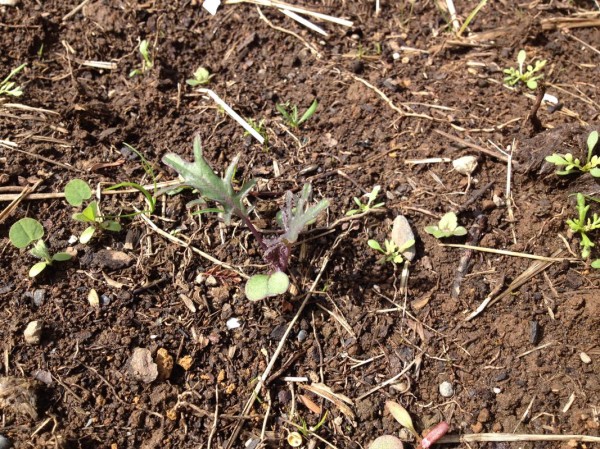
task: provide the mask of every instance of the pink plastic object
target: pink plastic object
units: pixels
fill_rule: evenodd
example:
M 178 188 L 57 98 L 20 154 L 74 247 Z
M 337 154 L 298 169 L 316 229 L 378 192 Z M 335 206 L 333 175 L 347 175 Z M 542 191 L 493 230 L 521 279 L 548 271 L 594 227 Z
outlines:
M 438 440 L 449 431 L 449 427 L 448 423 L 442 421 L 432 428 L 425 438 L 421 442 L 421 446 L 423 449 L 427 449 L 431 447 Z

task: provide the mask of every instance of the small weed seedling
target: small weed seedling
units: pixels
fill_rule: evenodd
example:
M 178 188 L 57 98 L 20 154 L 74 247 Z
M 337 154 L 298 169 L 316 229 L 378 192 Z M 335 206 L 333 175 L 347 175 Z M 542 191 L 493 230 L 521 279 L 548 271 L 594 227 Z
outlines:
M 466 235 L 467 231 L 464 227 L 458 226 L 457 215 L 453 212 L 448 212 L 441 218 L 437 225 L 425 227 L 425 231 L 433 236 L 438 239 L 450 237 L 455 236 L 462 236 Z
M 403 253 L 410 248 L 415 244 L 415 239 L 409 240 L 405 243 L 403 245 L 399 246 L 391 240 L 386 239 L 384 242 L 384 248 L 381 247 L 380 243 L 373 239 L 369 239 L 367 243 L 373 249 L 383 254 L 379 261 L 381 263 L 390 262 L 394 264 L 394 265 L 399 264 L 405 261 Z
M 0 95 L 7 95 L 15 97 L 19 97 L 24 93 L 21 87 L 16 85 L 16 82 L 10 81 L 12 77 L 19 73 L 26 65 L 25 63 L 12 70 L 6 78 L 0 82 Z
M 586 204 L 585 196 L 581 193 L 577 193 L 577 205 L 578 217 L 576 218 L 567 220 L 567 224 L 573 232 L 580 234 L 581 239 L 580 246 L 582 247 L 581 256 L 584 259 L 588 259 L 592 249 L 595 245 L 592 241 L 589 236 L 590 233 L 600 229 L 600 218 L 597 213 L 594 213 L 591 218 L 587 216 L 591 205 Z M 600 258 L 592 262 L 592 267 L 596 268 L 600 268 Z
M 428 449 L 440 439 L 444 435 L 448 432 L 449 428 L 448 423 L 442 421 L 430 429 L 426 436 L 423 438 L 418 434 L 413 424 L 412 419 L 406 409 L 396 402 L 391 401 L 387 401 L 385 406 L 396 421 L 397 421 L 411 433 L 418 443 L 417 448 Z M 401 449 L 404 447 L 400 439 L 390 435 L 385 435 L 378 438 L 370 445 L 368 449 Z
M 595 178 L 600 178 L 600 157 L 597 155 L 593 155 L 593 151 L 598 142 L 599 136 L 598 131 L 593 131 L 588 135 L 587 142 L 587 157 L 586 162 L 583 166 L 580 160 L 576 158 L 570 153 L 564 155 L 555 153 L 546 157 L 545 160 L 559 167 L 565 167 L 555 172 L 560 175 L 568 175 L 579 171 L 583 173 L 588 172 Z
M 346 216 L 352 216 L 363 213 L 366 213 L 374 209 L 380 208 L 384 206 L 384 202 L 373 204 L 377 197 L 381 188 L 379 185 L 373 187 L 372 192 L 362 195 L 367 199 L 367 203 L 363 204 L 359 198 L 353 197 L 354 201 L 358 207 L 357 209 L 353 209 L 346 212 Z
M 285 103 L 276 105 L 276 109 L 283 117 L 288 125 L 293 128 L 297 129 L 305 122 L 314 115 L 318 106 L 318 101 L 315 99 L 310 106 L 299 119 L 298 116 L 298 109 L 297 105 L 290 105 L 289 101 Z
M 250 118 L 245 118 L 246 122 L 264 139 L 263 148 L 267 149 L 268 145 L 268 138 L 267 129 L 263 118 L 258 122 Z M 244 137 L 252 134 L 248 131 L 244 131 Z
M 121 230 L 121 225 L 116 221 L 104 218 L 101 213 L 97 201 L 93 201 L 81 212 L 75 213 L 72 217 L 74 220 L 91 224 L 82 233 L 79 239 L 81 243 L 85 244 L 89 242 L 97 230 L 117 232 Z M 73 179 L 65 187 L 65 197 L 70 204 L 74 206 L 81 206 L 85 200 L 91 198 L 91 190 L 89 186 L 85 181 L 78 179 Z
M 141 68 L 135 69 L 130 72 L 128 77 L 132 77 L 143 74 L 154 66 L 154 62 L 149 50 L 149 42 L 145 39 L 140 42 L 139 47 L 139 52 L 142 58 L 142 64 Z
M 43 261 L 34 264 L 29 271 L 29 276 L 34 277 L 41 273 L 47 266 L 51 266 L 56 261 L 66 261 L 71 259 L 71 255 L 65 252 L 61 252 L 51 255 L 45 243 L 42 239 L 44 234 L 44 230 L 40 222 L 31 218 L 23 218 L 12 225 L 9 231 L 9 240 L 14 246 L 20 249 L 25 248 L 34 243 L 30 253 Z
M 203 156 L 200 140 L 197 136 L 194 141 L 194 162 L 186 161 L 176 154 L 170 153 L 163 157 L 163 162 L 178 172 L 183 179 L 183 183 L 196 189 L 206 199 L 217 203 L 222 208 L 206 210 L 219 212 L 227 225 L 233 216 L 239 217 L 252 233 L 261 248 L 265 262 L 272 268 L 268 274 L 258 274 L 251 277 L 246 284 L 245 292 L 248 299 L 255 301 L 285 293 L 289 286 L 289 279 L 285 272 L 288 266 L 292 246 L 298 239 L 301 231 L 329 206 L 329 200 L 322 200 L 312 207 L 308 204 L 312 189 L 310 184 L 305 184 L 300 195 L 295 195 L 288 191 L 285 194 L 284 204 L 282 208 L 282 233 L 272 238 L 264 238 L 249 218 L 249 214 L 244 204 L 244 200 L 256 183 L 254 180 L 244 183 L 237 192 L 233 188 L 233 180 L 240 155 L 236 156 L 226 170 L 222 179 L 215 173 Z
M 543 69 L 547 62 L 546 60 L 540 60 L 536 61 L 534 66 L 527 65 L 525 71 L 524 68 L 525 61 L 527 56 L 525 50 L 520 50 L 517 57 L 518 68 L 512 68 L 504 69 L 503 72 L 507 75 L 504 79 L 505 84 L 509 86 L 514 86 L 520 82 L 526 85 L 529 89 L 534 90 L 537 88 L 537 80 L 543 78 L 543 74 L 535 75 Z
M 186 80 L 187 84 L 194 87 L 200 85 L 205 85 L 209 83 L 214 74 L 210 74 L 209 70 L 203 67 L 198 67 L 193 74 L 193 78 Z

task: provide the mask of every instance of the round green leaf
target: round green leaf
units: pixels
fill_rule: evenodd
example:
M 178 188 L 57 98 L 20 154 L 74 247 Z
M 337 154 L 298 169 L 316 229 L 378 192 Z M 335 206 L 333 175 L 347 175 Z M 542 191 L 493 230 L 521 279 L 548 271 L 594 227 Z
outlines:
M 41 239 L 44 234 L 44 230 L 41 224 L 36 219 L 26 217 L 26 218 L 21 219 L 12 225 L 9 231 L 9 238 L 12 244 L 18 248 L 24 248 L 34 241 Z
M 588 150 L 592 151 L 598 142 L 599 138 L 599 134 L 598 131 L 593 131 L 588 135 L 587 144 Z
M 80 179 L 73 179 L 66 185 L 64 191 L 66 200 L 73 206 L 80 206 L 84 201 L 92 197 L 92 192 L 88 184 L 84 181 Z
M 289 278 L 284 272 L 277 272 L 269 275 L 261 274 L 252 276 L 247 282 L 245 288 L 245 293 L 247 298 L 252 301 L 258 301 L 270 297 L 279 295 L 285 293 L 289 286 Z
M 29 271 L 29 275 L 30 277 L 34 277 L 41 273 L 47 266 L 47 262 L 43 261 L 35 264 L 31 267 Z

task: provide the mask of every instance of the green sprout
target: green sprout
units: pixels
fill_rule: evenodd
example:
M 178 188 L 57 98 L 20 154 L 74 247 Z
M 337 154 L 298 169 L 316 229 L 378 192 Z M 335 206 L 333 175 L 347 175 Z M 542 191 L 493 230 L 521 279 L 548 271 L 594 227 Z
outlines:
M 464 227 L 458 225 L 457 215 L 453 212 L 448 212 L 441 218 L 437 225 L 434 225 L 425 227 L 425 231 L 433 236 L 438 239 L 450 237 L 455 236 L 462 236 L 466 235 L 467 231 Z
M 142 64 L 141 68 L 135 69 L 130 72 L 129 75 L 130 78 L 144 73 L 152 68 L 154 64 L 154 62 L 149 50 L 149 42 L 145 39 L 140 42 L 139 47 L 139 52 L 142 58 Z
M 148 208 L 142 211 L 132 213 L 123 215 L 123 214 L 118 215 L 121 218 L 132 217 L 141 214 L 149 215 L 153 213 L 156 207 L 156 199 L 145 187 L 138 183 L 126 181 L 114 185 L 107 188 L 108 191 L 115 190 L 125 187 L 126 188 L 133 188 L 142 194 L 147 204 Z M 151 163 L 144 157 L 142 153 L 129 144 L 124 143 L 125 146 L 139 157 L 141 162 L 142 167 L 145 172 L 152 180 L 155 192 L 157 187 L 156 177 Z
M 318 106 L 318 101 L 315 99 L 310 106 L 299 119 L 298 116 L 298 109 L 297 105 L 290 105 L 289 101 L 285 103 L 276 105 L 276 109 L 283 117 L 288 125 L 293 128 L 297 129 L 305 122 L 314 115 Z
M 582 247 L 581 256 L 584 260 L 589 258 L 592 249 L 595 245 L 589 237 L 589 233 L 593 232 L 600 229 L 600 218 L 597 213 L 594 213 L 591 218 L 588 215 L 590 205 L 586 203 L 585 197 L 582 193 L 577 193 L 577 203 L 576 207 L 579 217 L 567 220 L 567 224 L 574 233 L 579 233 L 581 238 L 580 245 Z M 600 258 L 592 262 L 592 267 L 596 268 L 600 268 Z
M 346 212 L 345 216 L 352 216 L 363 213 L 366 213 L 374 209 L 380 208 L 384 206 L 384 202 L 373 204 L 377 197 L 381 188 L 379 185 L 373 187 L 372 191 L 363 195 L 363 197 L 367 198 L 367 203 L 363 204 L 359 198 L 353 197 L 354 201 L 358 207 L 357 209 L 352 209 Z
M 203 67 L 198 67 L 193 74 L 193 78 L 186 80 L 187 84 L 194 87 L 200 85 L 204 85 L 209 83 L 214 74 L 210 74 L 209 70 Z
M 7 95 L 15 97 L 19 97 L 24 93 L 21 87 L 16 85 L 16 83 L 9 80 L 14 76 L 20 72 L 26 65 L 25 63 L 12 70 L 6 78 L 0 82 L 0 95 Z
M 599 136 L 598 131 L 593 131 L 588 135 L 587 142 L 587 157 L 586 162 L 583 166 L 580 160 L 576 158 L 570 153 L 564 155 L 555 153 L 546 157 L 545 160 L 559 167 L 564 167 L 563 169 L 556 171 L 556 174 L 561 175 L 568 175 L 578 171 L 583 173 L 588 172 L 595 178 L 600 178 L 600 157 L 597 155 L 593 155 L 593 150 L 598 142 Z
M 263 147 L 267 149 L 268 143 L 268 138 L 267 129 L 263 118 L 258 122 L 250 118 L 246 118 L 247 123 L 262 137 L 263 137 L 264 141 Z M 244 131 L 244 136 L 251 135 L 249 131 Z
M 415 243 L 414 239 L 409 240 L 400 246 L 399 246 L 391 240 L 384 240 L 384 248 L 375 240 L 371 239 L 366 243 L 373 249 L 383 254 L 378 263 L 390 262 L 395 265 L 401 263 L 405 260 L 403 254 L 407 250 L 412 247 Z
M 81 212 L 73 214 L 72 218 L 77 221 L 92 224 L 82 232 L 79 239 L 81 243 L 85 244 L 89 242 L 97 230 L 103 230 L 117 232 L 121 230 L 121 225 L 117 222 L 103 217 L 99 209 L 97 201 L 93 201 Z M 85 200 L 91 198 L 91 190 L 89 186 L 85 181 L 78 179 L 73 179 L 65 187 L 65 198 L 72 206 L 81 206 Z
M 34 219 L 26 217 L 18 221 L 12 225 L 9 231 L 9 240 L 14 246 L 20 249 L 25 248 L 33 243 L 30 253 L 43 261 L 34 264 L 29 271 L 29 276 L 34 277 L 41 273 L 46 267 L 50 266 L 56 261 L 66 261 L 71 259 L 71 255 L 65 252 L 61 252 L 51 255 L 45 243 L 42 239 L 44 234 L 44 230 L 40 222 Z
M 203 156 L 200 140 L 197 136 L 194 141 L 194 161 L 190 163 L 172 152 L 163 157 L 163 162 L 178 172 L 183 179 L 183 184 L 195 188 L 204 199 L 217 203 L 220 207 L 204 211 L 219 212 L 225 223 L 229 224 L 233 216 L 240 218 L 253 235 L 262 251 L 264 260 L 271 268 L 270 273 L 253 275 L 248 281 L 245 290 L 248 299 L 255 301 L 285 293 L 289 286 L 289 279 L 286 272 L 291 255 L 291 250 L 303 229 L 328 207 L 330 201 L 322 200 L 314 205 L 308 205 L 312 190 L 311 184 L 305 184 L 300 194 L 296 195 L 289 191 L 285 193 L 284 204 L 282 208 L 281 225 L 283 232 L 272 238 L 265 238 L 254 225 L 250 219 L 244 200 L 257 182 L 253 180 L 243 183 L 237 192 L 234 188 L 233 181 L 240 155 L 236 156 L 226 170 L 222 178 L 216 174 Z M 198 199 L 189 204 L 198 204 Z
M 543 74 L 535 75 L 543 69 L 547 62 L 547 60 L 541 60 L 535 61 L 535 66 L 527 65 L 525 71 L 524 68 L 525 61 L 527 56 L 525 50 L 520 50 L 517 57 L 518 68 L 511 67 L 503 70 L 503 72 L 507 75 L 504 79 L 505 84 L 509 86 L 513 86 L 520 82 L 526 85 L 529 89 L 534 90 L 537 88 L 537 80 L 543 78 Z

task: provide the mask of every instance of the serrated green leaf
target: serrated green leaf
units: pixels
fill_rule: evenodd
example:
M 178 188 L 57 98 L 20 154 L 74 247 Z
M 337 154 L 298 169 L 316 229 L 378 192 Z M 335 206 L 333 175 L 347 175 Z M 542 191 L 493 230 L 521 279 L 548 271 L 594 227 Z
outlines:
M 92 192 L 88 184 L 84 181 L 80 179 L 73 179 L 67 183 L 64 190 L 65 198 L 70 205 L 75 206 L 81 206 L 85 200 L 91 198 Z
M 9 239 L 14 246 L 20 249 L 26 247 L 33 242 L 42 238 L 44 234 L 44 230 L 40 222 L 32 218 L 26 217 L 19 220 L 12 225 L 9 231 Z
M 30 268 L 29 273 L 29 277 L 35 277 L 41 273 L 48 265 L 47 262 L 43 261 L 35 264 Z
M 319 214 L 329 206 L 329 201 L 324 199 L 315 205 L 311 206 L 307 206 L 308 201 L 312 191 L 311 185 L 307 183 L 303 187 L 302 191 L 300 195 L 294 195 L 288 191 L 286 192 L 284 205 L 282 209 L 282 226 L 285 232 L 279 237 L 289 244 L 293 243 L 297 241 L 300 233 L 307 226 L 317 218 Z

